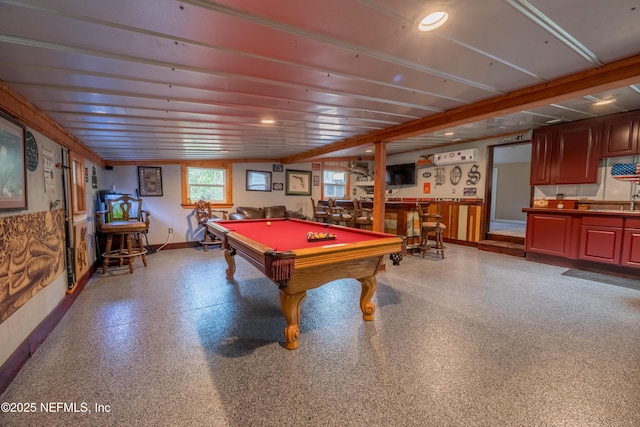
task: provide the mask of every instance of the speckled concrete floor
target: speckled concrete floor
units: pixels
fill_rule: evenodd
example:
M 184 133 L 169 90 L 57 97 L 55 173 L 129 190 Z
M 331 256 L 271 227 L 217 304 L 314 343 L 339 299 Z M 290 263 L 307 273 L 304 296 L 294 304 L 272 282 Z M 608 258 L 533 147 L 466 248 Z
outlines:
M 159 252 L 150 256 L 147 269 L 137 266 L 133 276 L 125 270 L 94 276 L 73 307 L 0 398 L 0 402 L 37 403 L 37 413 L 19 414 L 0 413 L 1 426 L 125 425 L 302 426 L 640 426 L 640 291 L 561 275 L 566 269 L 450 244 L 445 259 L 406 257 L 398 267 L 387 264 L 387 271 L 378 275 L 376 320 L 364 323 L 358 305 L 360 286 L 356 280 L 337 281 L 309 292 L 302 309 L 300 348 L 291 352 L 281 347 L 283 322 L 276 287 L 242 259 L 238 259 L 237 284 L 224 280 L 225 261 L 220 250 L 183 249 Z M 88 408 L 89 412 L 43 412 L 41 402 L 76 402 L 78 411 Z

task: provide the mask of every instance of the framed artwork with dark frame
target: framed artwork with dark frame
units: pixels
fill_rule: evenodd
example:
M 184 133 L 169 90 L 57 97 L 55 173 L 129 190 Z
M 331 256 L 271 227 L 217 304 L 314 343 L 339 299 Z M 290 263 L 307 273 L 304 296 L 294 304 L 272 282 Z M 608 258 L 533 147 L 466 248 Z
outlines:
M 286 187 L 285 195 L 300 195 L 311 196 L 311 181 L 312 171 L 286 170 L 286 180 L 285 189 Z
M 260 191 L 271 192 L 271 181 L 272 173 L 266 171 L 246 170 L 246 191 Z
M 161 167 L 138 166 L 139 191 L 141 196 L 163 196 L 162 177 L 162 171 Z
M 25 137 L 26 127 L 8 116 L 0 112 L 0 211 L 9 210 L 26 210 L 28 205 L 26 178 L 25 145 Z

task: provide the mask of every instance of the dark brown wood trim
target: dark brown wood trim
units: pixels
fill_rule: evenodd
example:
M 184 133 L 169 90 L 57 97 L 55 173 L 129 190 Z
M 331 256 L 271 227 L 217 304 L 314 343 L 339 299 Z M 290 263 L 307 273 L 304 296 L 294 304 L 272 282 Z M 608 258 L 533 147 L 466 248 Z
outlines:
M 473 247 L 477 247 L 478 246 L 478 242 L 469 241 L 454 239 L 446 237 L 443 237 L 443 242 L 446 243 L 450 243 L 465 246 Z
M 201 245 L 200 243 L 196 241 L 191 241 L 193 242 L 182 242 L 172 243 L 165 245 L 149 245 L 155 250 L 153 251 L 161 249 L 162 250 L 179 249 L 200 247 Z
M 29 335 L 0 368 L 0 394 L 2 394 L 27 361 L 36 351 L 54 329 L 75 301 L 97 269 L 97 263 L 93 264 L 77 283 L 72 292 L 65 295 L 58 305 Z

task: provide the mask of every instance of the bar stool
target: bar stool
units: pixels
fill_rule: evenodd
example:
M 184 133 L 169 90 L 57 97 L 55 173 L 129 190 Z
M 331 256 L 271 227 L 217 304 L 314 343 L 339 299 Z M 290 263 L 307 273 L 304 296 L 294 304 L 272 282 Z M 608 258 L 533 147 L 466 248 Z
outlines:
M 443 243 L 443 233 L 446 228 L 445 224 L 441 223 L 441 215 L 424 211 L 420 211 L 421 225 L 421 235 L 420 244 L 418 248 L 424 258 L 426 252 L 434 249 L 437 255 L 440 255 L 443 260 L 444 258 L 444 252 L 446 248 Z M 434 233 L 434 243 L 430 244 L 428 243 L 430 233 Z
M 354 199 L 354 223 L 356 228 L 362 228 L 369 227 L 373 225 L 373 213 L 372 209 L 362 207 L 362 203 L 359 199 Z
M 108 210 L 96 212 L 96 232 L 107 238 L 105 251 L 102 255 L 103 261 L 103 274 L 106 274 L 110 261 L 115 260 L 121 266 L 127 262 L 131 275 L 134 271 L 134 258 L 141 257 L 144 267 L 148 266 L 146 257 L 147 251 L 141 236 L 149 230 L 149 212 L 142 209 L 142 200 L 125 195 L 118 198 L 108 200 Z M 119 237 L 119 249 L 112 249 L 114 236 Z
M 328 198 L 328 211 L 331 222 L 338 225 L 343 221 L 347 227 L 352 223 L 353 219 L 353 215 L 343 207 L 337 205 L 337 201 L 332 198 Z
M 206 226 L 207 222 L 214 222 L 219 221 L 222 219 L 227 219 L 227 210 L 216 210 L 211 208 L 210 202 L 204 200 L 200 200 L 195 203 L 195 213 L 198 223 L 203 229 L 204 234 L 203 238 L 204 239 L 198 242 L 203 246 L 204 252 L 208 251 L 208 245 L 222 245 L 222 241 L 214 237 L 208 230 Z M 222 218 L 215 215 L 214 212 L 222 213 Z
M 327 223 L 327 222 L 329 218 L 328 208 L 325 206 L 321 206 L 320 204 L 316 204 L 316 203 L 312 197 L 311 199 L 312 206 L 313 212 L 313 217 L 315 221 L 320 222 Z

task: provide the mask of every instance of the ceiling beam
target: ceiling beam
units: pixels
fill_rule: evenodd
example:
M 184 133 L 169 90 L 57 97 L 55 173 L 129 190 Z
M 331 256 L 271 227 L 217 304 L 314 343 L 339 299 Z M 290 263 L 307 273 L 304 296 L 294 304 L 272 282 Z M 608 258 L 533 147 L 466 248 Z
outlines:
M 414 136 L 475 122 L 502 115 L 509 114 L 607 90 L 637 83 L 640 78 L 640 54 L 629 58 L 612 63 L 600 68 L 587 70 L 547 82 L 494 97 L 468 105 L 435 114 L 377 131 L 349 138 L 282 159 L 284 163 L 294 163 L 325 155 L 335 151 L 350 149 L 379 141 L 392 142 Z

